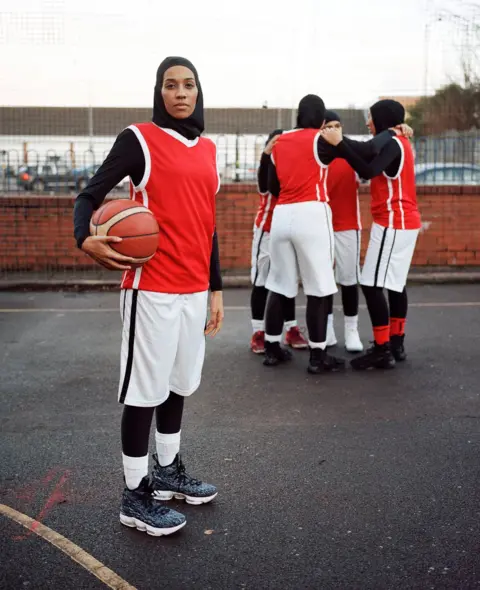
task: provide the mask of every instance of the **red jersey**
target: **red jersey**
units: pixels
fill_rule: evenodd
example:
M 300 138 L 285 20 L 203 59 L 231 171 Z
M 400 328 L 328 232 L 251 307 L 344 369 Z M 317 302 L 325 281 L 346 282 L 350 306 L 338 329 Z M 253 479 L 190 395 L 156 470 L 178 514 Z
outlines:
M 401 137 L 392 138 L 399 143 L 402 155 L 399 170 L 396 176 L 392 178 L 384 173 L 371 179 L 371 209 L 374 222 L 384 227 L 396 229 L 419 229 L 421 225 L 421 220 L 417 204 L 414 165 L 414 154 L 410 143 L 407 138 Z
M 270 232 L 273 213 L 276 203 L 276 198 L 271 195 L 268 191 L 267 193 L 260 193 L 260 203 L 255 220 L 255 226 L 261 229 L 265 232 Z
M 359 184 L 357 174 L 344 158 L 336 158 L 328 167 L 327 191 L 330 205 L 332 212 L 333 225 L 334 231 L 362 230 L 360 211 L 358 189 Z
M 173 130 L 160 128 L 151 122 L 131 126 L 143 149 L 145 160 L 145 172 L 141 184 L 131 190 L 131 198 L 150 209 L 158 221 L 160 232 L 156 255 L 141 268 L 124 272 L 122 288 L 178 294 L 200 292 L 208 289 L 212 240 L 215 227 L 215 196 L 220 186 L 216 163 L 216 146 L 211 140 L 201 137 L 189 141 Z
M 318 156 L 317 145 L 320 132 L 316 129 L 300 129 L 285 132 L 281 135 L 273 147 L 272 160 L 275 166 L 280 185 L 280 193 L 278 199 L 278 205 L 312 201 L 328 202 L 327 185 L 328 166 L 322 163 Z

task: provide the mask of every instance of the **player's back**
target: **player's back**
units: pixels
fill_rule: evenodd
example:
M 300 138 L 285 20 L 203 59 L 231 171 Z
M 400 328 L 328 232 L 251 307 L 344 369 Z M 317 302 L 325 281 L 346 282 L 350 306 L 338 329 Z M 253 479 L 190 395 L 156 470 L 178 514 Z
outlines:
M 289 204 L 312 201 L 328 201 L 326 182 L 328 166 L 321 163 L 318 157 L 317 148 L 319 133 L 318 129 L 297 129 L 285 132 L 277 140 L 272 153 L 272 160 L 275 166 L 280 186 L 280 193 L 278 199 L 278 205 Z

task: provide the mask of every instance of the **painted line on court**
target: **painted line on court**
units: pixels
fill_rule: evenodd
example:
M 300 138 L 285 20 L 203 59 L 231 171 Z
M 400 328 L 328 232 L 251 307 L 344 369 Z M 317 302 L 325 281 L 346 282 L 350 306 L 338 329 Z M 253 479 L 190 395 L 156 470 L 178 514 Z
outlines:
M 119 313 L 119 307 L 113 308 L 0 308 L 0 314 L 17 313 L 56 313 L 60 314 L 69 313 L 94 313 L 105 312 L 112 313 L 114 312 Z M 416 303 L 409 303 L 409 308 L 440 307 L 438 308 L 459 307 L 480 307 L 480 302 L 420 302 Z M 233 311 L 245 311 L 250 310 L 250 306 L 225 306 L 224 309 L 226 312 Z M 296 309 L 305 309 L 306 305 L 298 305 Z M 366 310 L 366 305 L 360 303 L 359 307 Z M 341 311 L 341 306 L 335 304 L 334 308 Z
M 108 587 L 117 590 L 137 590 L 131 585 L 103 564 L 70 540 L 45 525 L 14 509 L 6 505 L 0 504 L 0 513 L 24 527 L 55 546 L 74 561 L 83 567 Z

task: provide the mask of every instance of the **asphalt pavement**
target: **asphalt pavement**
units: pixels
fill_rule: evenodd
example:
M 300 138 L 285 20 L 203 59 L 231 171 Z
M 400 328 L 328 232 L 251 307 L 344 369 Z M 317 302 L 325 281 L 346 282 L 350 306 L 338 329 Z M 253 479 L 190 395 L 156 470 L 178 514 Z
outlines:
M 82 548 L 137 589 L 265 590 L 480 589 L 480 285 L 416 286 L 412 286 L 406 344 L 409 360 L 392 371 L 311 376 L 306 373 L 307 352 L 298 351 L 291 365 L 268 369 L 249 350 L 249 290 L 226 291 L 226 327 L 216 339 L 209 339 L 201 389 L 188 400 L 182 434 L 182 454 L 190 473 L 218 485 L 219 495 L 210 506 L 189 506 L 177 501 L 171 505 L 187 514 L 187 526 L 171 537 L 154 538 L 122 526 L 118 519 L 122 474 L 119 426 L 122 407 L 116 402 L 121 327 L 117 293 L 0 293 L 1 425 L 0 468 L 0 502 L 43 523 Z M 106 587 L 94 575 L 40 537 L 0 514 L 0 588 L 91 589 Z M 361 334 L 365 345 L 371 337 L 365 308 L 361 309 Z M 304 326 L 304 299 L 298 297 L 298 318 Z M 337 334 L 342 341 L 342 315 L 336 310 Z M 336 352 L 348 357 L 339 345 Z

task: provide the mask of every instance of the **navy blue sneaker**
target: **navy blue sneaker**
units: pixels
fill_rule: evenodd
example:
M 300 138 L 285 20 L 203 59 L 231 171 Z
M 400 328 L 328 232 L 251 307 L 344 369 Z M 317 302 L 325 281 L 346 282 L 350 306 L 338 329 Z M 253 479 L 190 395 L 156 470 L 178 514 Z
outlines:
M 125 487 L 122 498 L 120 514 L 120 520 L 122 524 L 143 531 L 152 536 L 158 536 L 169 535 L 179 530 L 186 524 L 186 520 L 185 516 L 169 508 L 154 501 L 152 497 L 152 488 L 149 483 L 147 475 L 142 480 L 138 488 L 134 490 Z
M 159 464 L 157 455 L 155 453 L 153 457 L 155 464 L 152 474 L 152 479 L 153 497 L 158 500 L 185 499 L 188 504 L 197 505 L 208 503 L 216 497 L 218 492 L 215 486 L 195 479 L 188 475 L 178 453 L 175 459 L 170 465 L 163 467 Z

